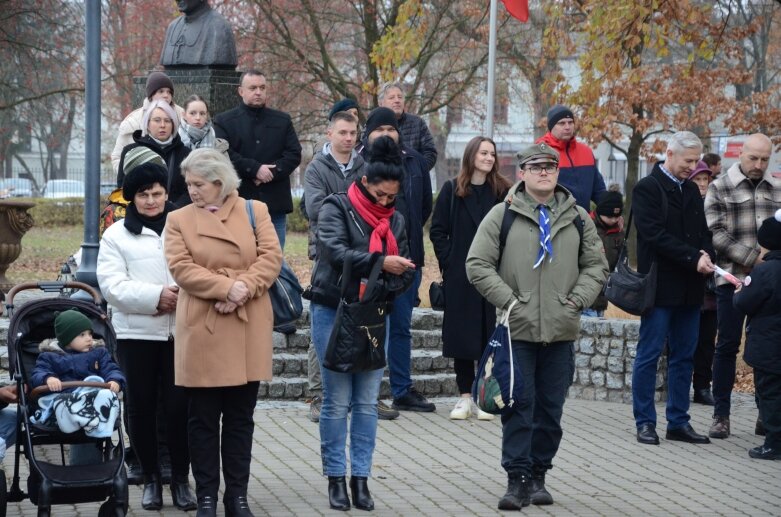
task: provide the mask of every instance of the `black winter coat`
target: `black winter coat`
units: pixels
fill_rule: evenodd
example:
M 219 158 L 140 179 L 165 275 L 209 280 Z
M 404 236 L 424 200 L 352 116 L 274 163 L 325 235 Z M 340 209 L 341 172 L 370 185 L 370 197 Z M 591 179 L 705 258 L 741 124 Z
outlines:
M 357 300 L 361 278 L 367 278 L 376 260 L 384 260 L 384 256 L 377 253 L 369 253 L 369 239 L 373 228 L 364 221 L 352 205 L 346 193 L 336 193 L 327 197 L 323 203 L 320 213 L 317 240 L 317 253 L 312 272 L 311 283 L 312 302 L 334 308 L 338 307 L 340 292 L 340 283 L 345 256 L 348 251 L 352 251 L 352 277 L 346 293 L 346 299 L 350 302 Z M 376 298 L 394 299 L 395 294 L 405 291 L 412 283 L 415 272 L 411 270 L 400 276 L 383 272 L 380 276 L 381 295 Z M 404 218 L 397 210 L 391 218 L 391 230 L 397 241 L 400 256 L 409 258 L 409 249 L 406 236 Z
M 481 221 L 494 205 L 503 201 L 504 195 L 496 198 L 488 191 L 481 204 L 474 189 L 467 197 L 453 197 L 454 180 L 445 183 L 440 190 L 432 219 L 430 237 L 443 276 L 446 301 L 442 334 L 444 357 L 478 360 L 495 327 L 496 309 L 479 294 L 469 281 L 466 274 L 466 257 Z M 451 202 L 455 203 L 452 210 L 453 218 L 451 222 Z M 491 189 L 486 183 L 485 188 Z
M 301 162 L 301 147 L 290 117 L 287 113 L 268 108 L 252 108 L 242 102 L 238 107 L 218 115 L 214 119 L 215 137 L 225 139 L 229 144 L 229 156 L 242 182 L 238 192 L 242 198 L 258 200 L 266 204 L 271 214 L 288 213 L 293 211 L 290 181 L 290 176 Z M 275 164 L 272 181 L 255 185 L 254 180 L 261 164 Z
M 764 262 L 754 267 L 750 276 L 751 282 L 734 295 L 734 306 L 749 316 L 746 328 L 746 341 L 744 359 L 753 368 L 781 375 L 781 251 L 769 251 L 764 257 Z
M 668 307 L 689 305 L 698 307 L 702 304 L 706 277 L 696 270 L 701 250 L 705 250 L 713 260 L 715 256 L 712 246 L 711 235 L 705 219 L 703 201 L 696 185 L 687 179 L 681 187 L 662 172 L 658 162 L 649 176 L 639 181 L 632 192 L 632 208 L 638 243 L 638 271 L 647 274 L 652 263 L 657 262 L 658 276 L 655 306 Z M 656 181 L 660 183 L 667 198 L 667 215 L 665 220 L 660 189 Z
M 168 145 L 163 147 L 148 135 L 142 136 L 142 130 L 136 130 L 133 134 L 134 143 L 128 145 L 123 148 L 118 169 L 117 183 L 120 188 L 124 180 L 124 163 L 127 152 L 136 147 L 143 146 L 149 148 L 162 157 L 168 168 L 168 183 L 167 187 L 169 200 L 178 208 L 190 204 L 191 200 L 183 177 L 180 170 L 181 164 L 190 153 L 190 149 L 183 144 L 178 134 L 174 135 L 172 142 Z

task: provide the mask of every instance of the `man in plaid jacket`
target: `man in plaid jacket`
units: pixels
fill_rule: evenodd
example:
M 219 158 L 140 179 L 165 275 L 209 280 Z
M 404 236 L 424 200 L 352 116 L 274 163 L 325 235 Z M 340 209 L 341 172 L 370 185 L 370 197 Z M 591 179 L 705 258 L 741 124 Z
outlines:
M 771 140 L 764 134 L 752 134 L 745 141 L 737 162 L 710 184 L 705 200 L 705 212 L 708 225 L 713 235 L 713 246 L 717 254 L 717 265 L 743 280 L 761 260 L 757 236 L 757 229 L 765 219 L 772 216 L 781 205 L 781 181 L 771 176 L 768 166 L 772 148 Z M 709 434 L 711 438 L 727 438 L 730 433 L 730 398 L 735 378 L 736 360 L 742 337 L 745 315 L 733 306 L 734 285 L 716 276 L 718 335 L 713 363 L 713 376 L 712 389 L 715 403 L 713 421 Z

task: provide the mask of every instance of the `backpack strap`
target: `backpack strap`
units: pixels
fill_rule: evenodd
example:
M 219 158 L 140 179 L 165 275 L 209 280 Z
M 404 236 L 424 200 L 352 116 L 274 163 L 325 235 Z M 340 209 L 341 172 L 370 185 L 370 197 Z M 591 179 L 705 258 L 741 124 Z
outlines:
M 245 202 L 245 206 L 249 220 L 257 246 L 256 225 L 254 209 L 253 203 L 251 199 L 247 199 Z
M 510 202 L 505 203 L 505 208 L 501 225 L 499 237 L 499 263 L 500 265 L 509 232 L 518 214 L 510 209 Z M 572 222 L 575 226 L 579 235 L 579 248 L 578 255 L 582 256 L 582 249 L 585 221 L 576 207 L 577 214 Z

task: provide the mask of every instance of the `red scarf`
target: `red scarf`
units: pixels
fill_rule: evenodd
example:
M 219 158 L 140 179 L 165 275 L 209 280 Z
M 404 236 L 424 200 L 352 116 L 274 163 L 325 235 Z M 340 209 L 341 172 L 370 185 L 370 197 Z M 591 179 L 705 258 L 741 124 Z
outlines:
M 398 247 L 396 239 L 390 228 L 390 219 L 395 211 L 395 207 L 387 208 L 375 203 L 368 199 L 354 182 L 348 189 L 348 198 L 362 219 L 368 223 L 373 229 L 370 239 L 369 246 L 369 252 L 372 253 L 376 252 L 383 253 L 383 240 L 386 245 L 385 254 L 390 255 L 399 255 Z

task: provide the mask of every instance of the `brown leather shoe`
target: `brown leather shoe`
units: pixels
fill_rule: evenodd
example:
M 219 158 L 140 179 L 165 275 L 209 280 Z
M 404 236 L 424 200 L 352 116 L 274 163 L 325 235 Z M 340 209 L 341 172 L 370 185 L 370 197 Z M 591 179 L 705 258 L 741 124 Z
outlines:
M 713 417 L 713 422 L 710 428 L 709 435 L 710 438 L 721 439 L 727 439 L 730 435 L 730 421 L 728 416 L 723 416 L 717 415 Z

